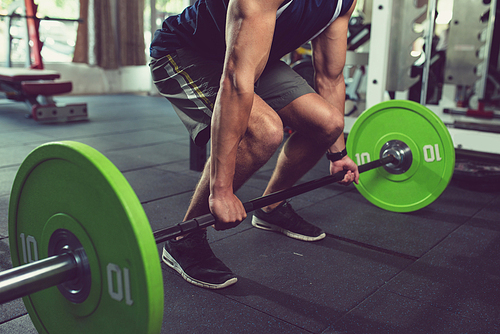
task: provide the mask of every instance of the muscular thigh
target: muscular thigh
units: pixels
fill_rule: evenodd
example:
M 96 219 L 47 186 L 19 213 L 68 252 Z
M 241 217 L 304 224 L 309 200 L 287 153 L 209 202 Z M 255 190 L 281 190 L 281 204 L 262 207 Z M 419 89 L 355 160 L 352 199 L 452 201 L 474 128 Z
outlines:
M 284 124 L 295 130 L 316 135 L 318 131 L 324 132 L 328 132 L 332 124 L 339 122 L 337 113 L 329 103 L 316 93 L 300 75 L 283 62 L 277 62 L 268 65 L 255 86 L 255 91 L 279 116 Z
M 255 94 L 252 109 L 249 120 L 246 136 L 251 141 L 260 142 L 260 141 L 264 142 L 272 140 L 270 137 L 275 138 L 277 136 L 281 137 L 283 133 L 283 124 L 278 114 L 261 98 Z
M 338 125 L 338 123 L 344 121 L 339 111 L 334 109 L 332 105 L 319 95 L 315 93 L 311 93 L 299 97 L 277 112 L 278 113 L 284 124 L 299 132 L 316 134 L 315 133 L 324 131 L 326 132 Z

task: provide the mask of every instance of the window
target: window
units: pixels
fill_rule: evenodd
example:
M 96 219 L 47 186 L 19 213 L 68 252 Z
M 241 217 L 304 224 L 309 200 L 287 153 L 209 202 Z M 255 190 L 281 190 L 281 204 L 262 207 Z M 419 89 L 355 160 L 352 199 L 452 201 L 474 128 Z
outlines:
M 40 40 L 43 44 L 41 54 L 44 62 L 71 62 L 73 57 L 78 22 L 74 21 L 52 20 L 41 19 L 39 29 Z M 18 17 L 12 19 L 9 27 L 7 18 L 4 17 L 0 23 L 0 62 L 5 64 L 10 56 L 12 64 L 27 64 L 28 50 L 27 23 L 26 18 Z M 79 15 L 79 0 L 35 0 L 35 4 L 38 4 L 37 17 L 42 18 L 48 17 L 54 19 L 60 18 L 67 19 L 77 19 Z M 0 14 L 4 15 L 8 15 L 14 12 L 20 15 L 25 15 L 24 6 L 24 1 L 4 0 L 0 0 Z M 8 47 L 9 35 L 11 39 L 11 50 L 9 55 Z

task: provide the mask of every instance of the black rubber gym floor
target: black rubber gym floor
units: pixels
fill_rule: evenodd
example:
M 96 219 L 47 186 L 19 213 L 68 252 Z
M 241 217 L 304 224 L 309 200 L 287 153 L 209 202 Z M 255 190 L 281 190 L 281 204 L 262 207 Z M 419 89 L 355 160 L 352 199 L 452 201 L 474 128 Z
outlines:
M 471 190 L 478 187 L 454 179 L 439 199 L 424 209 L 406 214 L 388 212 L 374 206 L 362 197 L 353 186 L 331 185 L 294 198 L 291 203 L 303 217 L 324 229 L 328 234 L 324 240 L 314 243 L 297 241 L 278 234 L 252 228 L 248 218 L 235 229 L 222 232 L 210 230 L 209 237 L 213 250 L 238 276 L 238 284 L 217 292 L 193 287 L 163 264 L 165 303 L 162 333 L 496 333 L 500 331 L 500 187 L 489 187 L 488 191 Z M 142 203 L 154 230 L 181 222 L 199 173 L 189 170 L 189 145 L 187 133 L 167 101 L 161 98 L 133 95 L 110 95 L 58 98 L 63 102 L 88 102 L 90 119 L 87 123 L 40 124 L 25 118 L 25 104 L 0 101 L 0 271 L 12 267 L 8 245 L 7 210 L 12 183 L 19 165 L 30 151 L 42 143 L 60 140 L 75 140 L 92 146 L 109 158 L 127 178 Z M 22 301 L 18 299 L 0 306 L 0 333 L 36 333 Z M 272 171 L 275 158 L 259 171 L 237 194 L 244 201 L 260 196 Z M 325 176 L 329 165 L 325 159 L 302 179 L 309 180 Z

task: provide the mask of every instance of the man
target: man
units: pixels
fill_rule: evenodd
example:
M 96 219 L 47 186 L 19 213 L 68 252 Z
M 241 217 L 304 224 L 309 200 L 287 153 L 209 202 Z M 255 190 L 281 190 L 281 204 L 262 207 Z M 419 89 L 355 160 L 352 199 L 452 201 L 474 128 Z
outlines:
M 179 15 L 167 18 L 155 35 L 151 47 L 151 68 L 153 79 L 160 93 L 170 101 L 189 131 L 194 142 L 203 146 L 211 137 L 211 156 L 200 179 L 185 217 L 186 220 L 211 212 L 217 219 L 216 230 L 234 226 L 246 218 L 246 212 L 234 192 L 270 159 L 282 142 L 284 125 L 294 129 L 279 155 L 277 165 L 266 189 L 264 195 L 291 187 L 325 155 L 331 160 L 330 172 L 348 171 L 341 184 L 358 183 L 359 173 L 356 165 L 346 154 L 343 133 L 343 122 L 345 87 L 342 71 L 345 63 L 348 22 L 357 0 L 199 0 Z M 206 238 L 206 231 L 198 231 L 165 243 L 162 259 L 165 263 L 180 273 L 185 280 L 198 286 L 214 289 L 224 288 L 236 282 L 236 277 L 212 252 Z M 254 227 L 281 232 L 290 237 L 306 241 L 322 240 L 326 235 L 323 231 L 301 218 L 286 201 L 255 211 L 252 223 Z M 279 59 L 309 40 L 312 40 L 316 92 L 298 75 Z

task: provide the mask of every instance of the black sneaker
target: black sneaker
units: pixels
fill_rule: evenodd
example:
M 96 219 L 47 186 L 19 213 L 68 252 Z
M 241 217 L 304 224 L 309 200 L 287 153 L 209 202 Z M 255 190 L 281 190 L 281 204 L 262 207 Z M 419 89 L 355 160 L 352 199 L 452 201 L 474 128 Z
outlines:
M 289 237 L 305 241 L 317 241 L 326 237 L 326 233 L 319 228 L 309 223 L 297 214 L 288 202 L 286 200 L 272 211 L 268 213 L 265 212 L 261 209 L 256 210 L 253 215 L 252 224 L 255 227 L 266 230 L 275 231 L 282 233 Z
M 177 271 L 186 281 L 197 286 L 210 289 L 220 289 L 231 285 L 237 282 L 237 279 L 228 267 L 214 255 L 207 241 L 206 230 L 202 230 L 191 233 L 178 241 L 174 240 L 170 240 L 165 243 L 163 250 L 162 260 L 170 267 Z

